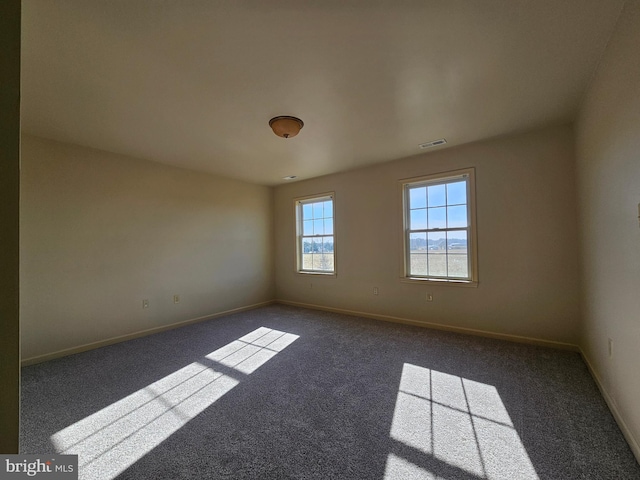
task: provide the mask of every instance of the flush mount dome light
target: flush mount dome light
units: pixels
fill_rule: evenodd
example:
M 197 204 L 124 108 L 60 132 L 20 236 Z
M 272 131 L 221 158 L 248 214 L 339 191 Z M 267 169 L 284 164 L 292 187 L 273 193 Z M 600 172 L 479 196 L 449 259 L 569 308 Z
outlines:
M 276 135 L 285 138 L 291 138 L 296 136 L 303 127 L 304 125 L 303 121 L 298 118 L 290 116 L 279 116 L 272 118 L 268 123 Z

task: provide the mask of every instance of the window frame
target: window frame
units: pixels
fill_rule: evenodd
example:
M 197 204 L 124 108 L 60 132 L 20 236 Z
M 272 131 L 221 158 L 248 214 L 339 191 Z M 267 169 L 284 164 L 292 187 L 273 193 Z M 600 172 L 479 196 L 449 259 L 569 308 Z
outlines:
M 449 286 L 455 286 L 478 287 L 478 256 L 477 241 L 475 167 L 468 168 L 403 179 L 399 181 L 401 205 L 402 230 L 401 234 L 402 244 L 402 265 L 400 281 L 414 283 L 427 283 Z M 410 230 L 409 191 L 411 187 L 445 184 L 466 178 L 467 188 L 467 227 L 458 227 L 434 229 L 416 229 L 427 232 L 446 232 L 450 230 L 467 230 L 467 248 L 469 275 L 469 279 L 422 275 L 410 275 L 410 233 L 416 230 Z
M 295 251 L 295 272 L 304 275 L 317 275 L 325 277 L 335 277 L 337 274 L 337 248 L 336 223 L 335 192 L 326 192 L 317 194 L 294 198 L 295 222 L 295 242 L 296 246 Z M 332 200 L 332 213 L 333 233 L 329 236 L 333 236 L 333 270 L 329 271 L 303 269 L 303 240 L 305 237 L 303 229 L 303 214 L 302 209 L 304 204 L 314 203 L 327 200 Z M 329 235 L 319 235 L 320 237 Z

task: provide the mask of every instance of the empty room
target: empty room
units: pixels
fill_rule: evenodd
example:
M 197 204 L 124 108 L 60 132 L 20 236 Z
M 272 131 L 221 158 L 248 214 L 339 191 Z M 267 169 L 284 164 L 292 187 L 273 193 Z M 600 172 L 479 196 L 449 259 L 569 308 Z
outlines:
M 0 478 L 37 478 L 51 471 L 79 479 L 438 479 L 445 480 L 640 479 L 640 60 L 640 0 L 332 1 L 8 0 L 1 8 L 2 68 L 2 233 L 1 445 Z

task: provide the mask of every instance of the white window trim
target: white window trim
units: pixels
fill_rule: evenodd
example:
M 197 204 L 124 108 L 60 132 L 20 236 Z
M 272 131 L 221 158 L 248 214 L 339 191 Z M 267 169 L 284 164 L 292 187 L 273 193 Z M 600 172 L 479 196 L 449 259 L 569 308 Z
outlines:
M 295 256 L 294 265 L 296 274 L 305 275 L 311 275 L 325 277 L 337 277 L 337 255 L 336 214 L 336 207 L 335 192 L 327 192 L 294 198 L 295 239 Z M 306 270 L 302 270 L 301 266 L 302 260 L 301 244 L 302 232 L 302 204 L 323 200 L 330 199 L 333 201 L 333 221 L 334 259 L 333 271 L 329 272 Z
M 401 237 L 401 270 L 400 281 L 415 284 L 426 284 L 447 286 L 478 287 L 478 259 L 477 236 L 476 207 L 475 168 L 469 168 L 398 180 L 399 185 L 402 223 Z M 468 234 L 470 238 L 468 242 L 468 254 L 470 258 L 470 280 L 420 277 L 413 277 L 408 274 L 408 241 L 409 215 L 406 192 L 408 185 L 431 182 L 440 180 L 444 182 L 464 175 L 468 176 L 468 199 L 469 221 Z

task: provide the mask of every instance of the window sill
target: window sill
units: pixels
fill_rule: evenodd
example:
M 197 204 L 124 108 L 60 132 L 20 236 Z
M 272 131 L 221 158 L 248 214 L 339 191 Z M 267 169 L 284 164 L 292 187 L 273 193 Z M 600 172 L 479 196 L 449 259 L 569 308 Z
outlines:
M 428 284 L 436 286 L 451 286 L 455 287 L 478 288 L 478 281 L 450 280 L 435 279 L 415 277 L 400 277 L 400 281 L 404 283 L 421 284 L 425 285 Z
M 305 271 L 295 271 L 294 273 L 301 275 L 319 276 L 323 277 L 334 278 L 337 276 L 335 272 L 331 272 L 323 273 L 325 272 Z

